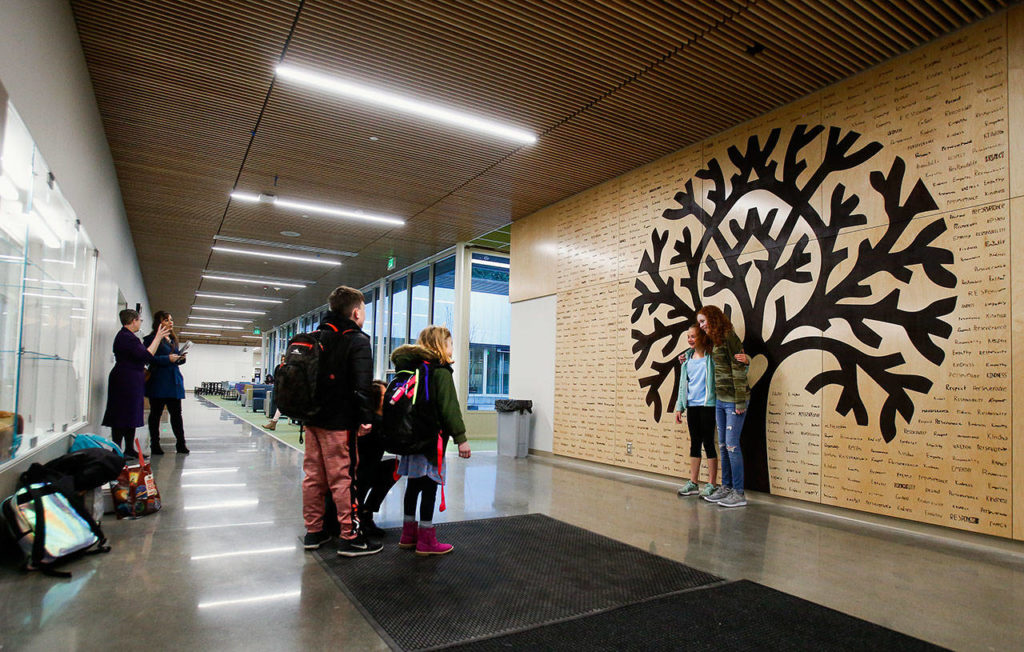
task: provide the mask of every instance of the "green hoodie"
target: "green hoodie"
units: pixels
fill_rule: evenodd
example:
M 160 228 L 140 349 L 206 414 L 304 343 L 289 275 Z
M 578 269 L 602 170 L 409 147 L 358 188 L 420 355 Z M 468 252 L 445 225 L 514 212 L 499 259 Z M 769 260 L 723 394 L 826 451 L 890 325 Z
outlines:
M 391 356 L 396 371 L 413 370 L 425 361 L 429 364 L 431 370 L 429 379 L 430 399 L 437 408 L 440 423 L 445 441 L 450 437 L 459 445 L 467 440 L 460 403 L 456 391 L 450 365 L 441 363 L 437 355 L 425 348 L 418 345 L 402 345 L 394 350 Z

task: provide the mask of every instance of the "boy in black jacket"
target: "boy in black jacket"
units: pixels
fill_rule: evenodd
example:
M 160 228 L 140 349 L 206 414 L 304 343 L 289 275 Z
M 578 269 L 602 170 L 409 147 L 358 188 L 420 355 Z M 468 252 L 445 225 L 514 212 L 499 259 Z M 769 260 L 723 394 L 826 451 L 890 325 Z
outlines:
M 358 460 L 357 438 L 369 434 L 373 420 L 372 357 L 369 337 L 360 330 L 366 318 L 363 294 L 351 287 L 339 286 L 329 296 L 330 312 L 318 328 L 323 349 L 320 359 L 316 401 L 319 406 L 316 415 L 306 421 L 305 455 L 303 465 L 305 476 L 302 482 L 303 514 L 306 530 L 303 547 L 316 550 L 331 537 L 324 530 L 325 495 L 330 492 L 337 508 L 340 533 L 339 556 L 353 557 L 377 553 L 382 549 L 382 544 L 368 540 L 360 530 L 356 515 L 358 507 L 354 484 Z

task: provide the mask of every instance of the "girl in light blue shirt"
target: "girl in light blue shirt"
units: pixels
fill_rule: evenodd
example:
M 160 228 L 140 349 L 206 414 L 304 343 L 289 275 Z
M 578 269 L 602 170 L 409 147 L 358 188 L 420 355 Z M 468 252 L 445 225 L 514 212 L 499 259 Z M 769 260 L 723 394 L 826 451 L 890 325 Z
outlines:
M 689 347 L 679 358 L 681 369 L 676 408 L 676 422 L 680 424 L 685 413 L 690 435 L 690 478 L 678 492 L 682 496 L 696 495 L 707 496 L 715 491 L 718 468 L 718 460 L 715 439 L 716 428 L 715 415 L 716 398 L 714 364 L 709 354 L 708 337 L 696 324 L 687 330 L 687 340 Z M 708 460 L 709 482 L 702 488 L 698 485 L 702 445 Z

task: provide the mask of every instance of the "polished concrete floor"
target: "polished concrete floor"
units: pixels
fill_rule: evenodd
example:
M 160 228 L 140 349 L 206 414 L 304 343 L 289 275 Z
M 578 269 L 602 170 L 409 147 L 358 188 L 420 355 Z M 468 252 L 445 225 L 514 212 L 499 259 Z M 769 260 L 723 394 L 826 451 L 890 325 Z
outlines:
M 300 495 L 301 454 L 230 414 L 192 397 L 185 400 L 185 419 L 192 455 L 155 458 L 155 472 L 165 505 L 161 513 L 134 521 L 103 521 L 114 551 L 73 562 L 71 581 L 6 571 L 0 574 L 0 650 L 247 650 L 388 649 L 364 618 L 301 545 Z M 730 579 L 746 578 L 955 650 L 1024 649 L 1024 546 L 927 527 L 906 528 L 885 518 L 862 519 L 847 511 L 810 509 L 798 503 L 755 494 L 747 508 L 726 510 L 697 499 L 676 497 L 674 482 L 558 458 L 532 456 L 518 460 L 481 452 L 467 461 L 450 456 L 447 510 L 436 518 L 443 539 L 444 521 L 540 512 Z M 400 492 L 395 490 L 378 519 L 384 527 L 400 525 Z M 371 556 L 350 563 L 374 564 Z

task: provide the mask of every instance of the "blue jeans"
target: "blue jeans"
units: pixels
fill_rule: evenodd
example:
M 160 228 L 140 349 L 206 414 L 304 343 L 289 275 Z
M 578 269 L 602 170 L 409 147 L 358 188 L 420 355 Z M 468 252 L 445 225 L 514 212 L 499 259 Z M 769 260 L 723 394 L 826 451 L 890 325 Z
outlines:
M 735 403 L 721 401 L 717 401 L 716 408 L 716 422 L 719 434 L 722 485 L 731 488 L 740 493 L 744 493 L 744 472 L 743 457 L 740 445 L 741 432 L 746 415 L 746 411 L 739 415 L 735 414 Z

